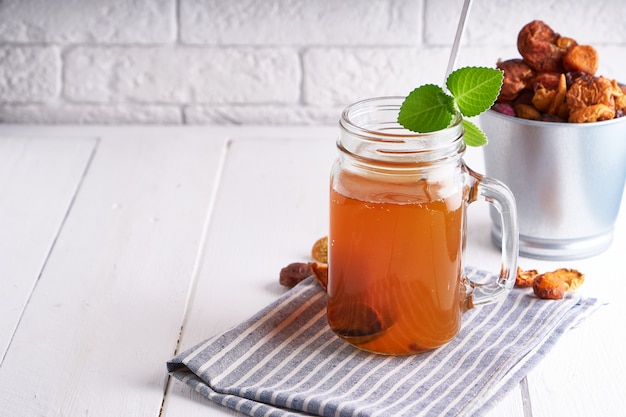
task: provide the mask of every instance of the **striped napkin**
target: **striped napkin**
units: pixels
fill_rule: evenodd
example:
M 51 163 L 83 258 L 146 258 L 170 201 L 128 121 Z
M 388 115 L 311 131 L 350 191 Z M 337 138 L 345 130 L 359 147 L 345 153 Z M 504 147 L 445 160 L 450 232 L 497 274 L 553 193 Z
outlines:
M 166 364 L 171 374 L 214 402 L 252 416 L 371 416 L 482 415 L 511 389 L 515 387 L 565 332 L 594 310 L 600 303 L 595 299 L 581 297 L 574 293 L 561 300 L 541 300 L 534 296 L 531 289 L 515 289 L 503 302 L 476 308 L 465 313 L 461 330 L 455 339 L 436 350 L 412 356 L 388 356 L 372 354 L 353 347 L 334 335 L 326 322 L 326 294 L 310 277 L 290 290 L 247 321 L 221 334 L 217 335 L 174 357 Z M 486 272 L 467 269 L 468 278 L 478 281 L 488 276 Z

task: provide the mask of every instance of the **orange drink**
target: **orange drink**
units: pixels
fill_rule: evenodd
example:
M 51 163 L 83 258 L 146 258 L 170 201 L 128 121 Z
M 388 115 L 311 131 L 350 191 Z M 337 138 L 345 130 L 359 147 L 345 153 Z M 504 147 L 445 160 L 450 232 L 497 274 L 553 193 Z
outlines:
M 461 319 L 461 277 L 463 215 L 462 200 L 458 193 L 431 202 L 430 194 L 437 194 L 438 185 L 422 180 L 400 188 L 412 188 L 412 194 L 388 192 L 380 194 L 367 193 L 368 184 L 351 177 L 350 182 L 359 198 L 346 196 L 331 189 L 330 270 L 328 317 L 330 327 L 340 336 L 367 350 L 399 354 L 420 352 L 440 346 L 452 339 L 459 330 Z
M 450 341 L 459 331 L 463 312 L 476 305 L 492 302 L 507 294 L 513 284 L 517 253 L 514 202 L 506 186 L 468 170 L 463 161 L 463 129 L 459 118 L 447 129 L 429 134 L 420 134 L 407 131 L 395 124 L 399 103 L 395 98 L 381 98 L 357 103 L 344 111 L 341 122 L 342 134 L 338 142 L 340 154 L 332 169 L 330 193 L 328 304 L 327 316 L 330 327 L 340 338 L 362 349 L 383 354 L 412 354 L 434 349 Z M 467 206 L 476 199 L 485 199 L 501 211 L 508 234 L 503 245 L 502 275 L 498 281 L 478 287 L 464 278 L 463 269 Z

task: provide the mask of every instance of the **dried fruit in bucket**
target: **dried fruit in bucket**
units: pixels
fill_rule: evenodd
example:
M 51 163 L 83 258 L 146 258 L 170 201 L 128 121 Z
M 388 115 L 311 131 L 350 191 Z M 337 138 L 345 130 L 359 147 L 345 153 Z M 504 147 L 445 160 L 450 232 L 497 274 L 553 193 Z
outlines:
M 518 35 L 517 46 L 522 58 L 514 58 L 498 62 L 496 67 L 504 72 L 503 86 L 493 110 L 509 115 L 513 112 L 516 117 L 534 120 L 579 123 L 602 121 L 624 116 L 626 109 L 625 87 L 614 80 L 601 76 L 596 76 L 599 60 L 597 50 L 589 45 L 579 45 L 576 40 L 560 35 L 545 23 L 539 20 L 535 20 L 523 26 Z M 528 100 L 529 93 L 533 99 Z M 533 106 L 534 110 L 528 107 Z
M 511 60 L 501 61 L 497 63 L 497 68 L 502 70 L 505 74 L 502 87 L 499 96 L 499 101 L 504 101 L 513 100 L 517 98 L 521 92 L 530 87 L 535 77 L 535 71 L 521 59 L 509 59 Z
M 563 68 L 562 63 L 562 57 L 566 54 L 566 49 L 557 42 L 560 37 L 553 29 L 543 22 L 538 20 L 534 20 L 523 27 L 518 34 L 517 47 L 525 62 L 537 72 L 562 72 Z
M 575 45 L 569 48 L 563 57 L 563 67 L 568 72 L 583 72 L 591 75 L 595 74 L 598 68 L 598 53 L 594 48 L 588 45 Z
M 570 87 L 566 97 L 569 110 L 569 121 L 577 123 L 589 122 L 607 120 L 613 119 L 616 109 L 616 99 L 624 95 L 622 90 L 615 81 L 604 77 L 596 77 L 584 76 L 575 80 Z

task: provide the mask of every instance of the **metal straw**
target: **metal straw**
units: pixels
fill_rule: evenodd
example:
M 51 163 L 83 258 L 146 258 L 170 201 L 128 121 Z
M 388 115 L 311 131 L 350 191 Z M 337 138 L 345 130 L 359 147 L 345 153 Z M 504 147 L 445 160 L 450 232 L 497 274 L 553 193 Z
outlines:
M 464 30 L 469 12 L 471 6 L 472 0 L 464 0 L 464 4 L 458 24 L 454 41 L 453 45 L 449 59 L 447 68 L 444 80 L 444 88 L 449 75 L 453 70 L 455 66 L 461 41 L 464 33 Z

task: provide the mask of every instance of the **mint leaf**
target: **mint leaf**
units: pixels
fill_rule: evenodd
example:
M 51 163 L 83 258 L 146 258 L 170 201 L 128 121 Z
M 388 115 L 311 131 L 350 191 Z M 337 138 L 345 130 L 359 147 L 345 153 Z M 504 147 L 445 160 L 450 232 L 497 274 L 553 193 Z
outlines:
M 453 71 L 448 77 L 446 81 L 447 88 L 451 92 L 460 111 L 465 117 L 472 117 L 478 115 L 491 107 L 495 101 L 499 93 L 503 80 L 503 75 L 502 71 L 496 69 L 483 67 L 465 67 Z
M 486 135 L 473 123 L 463 118 L 462 122 L 464 130 L 464 141 L 467 146 L 483 146 L 488 143 Z
M 490 108 L 496 100 L 501 89 L 504 75 L 501 70 L 483 67 L 464 67 L 451 72 L 446 81 L 446 86 L 452 95 L 447 94 L 441 87 L 431 84 L 427 84 L 417 88 L 410 93 L 402 103 L 398 117 L 398 123 L 409 130 L 420 133 L 431 132 L 447 128 L 458 109 L 462 116 L 467 117 L 476 116 Z M 483 132 L 473 123 L 463 119 L 464 135 L 464 140 L 467 146 L 482 146 L 487 144 L 487 139 Z
M 449 126 L 451 120 L 455 110 L 453 97 L 446 94 L 442 88 L 433 84 L 427 84 L 415 89 L 407 96 L 400 109 L 398 117 L 398 122 L 403 126 L 409 130 L 422 133 L 431 132 L 441 130 Z

